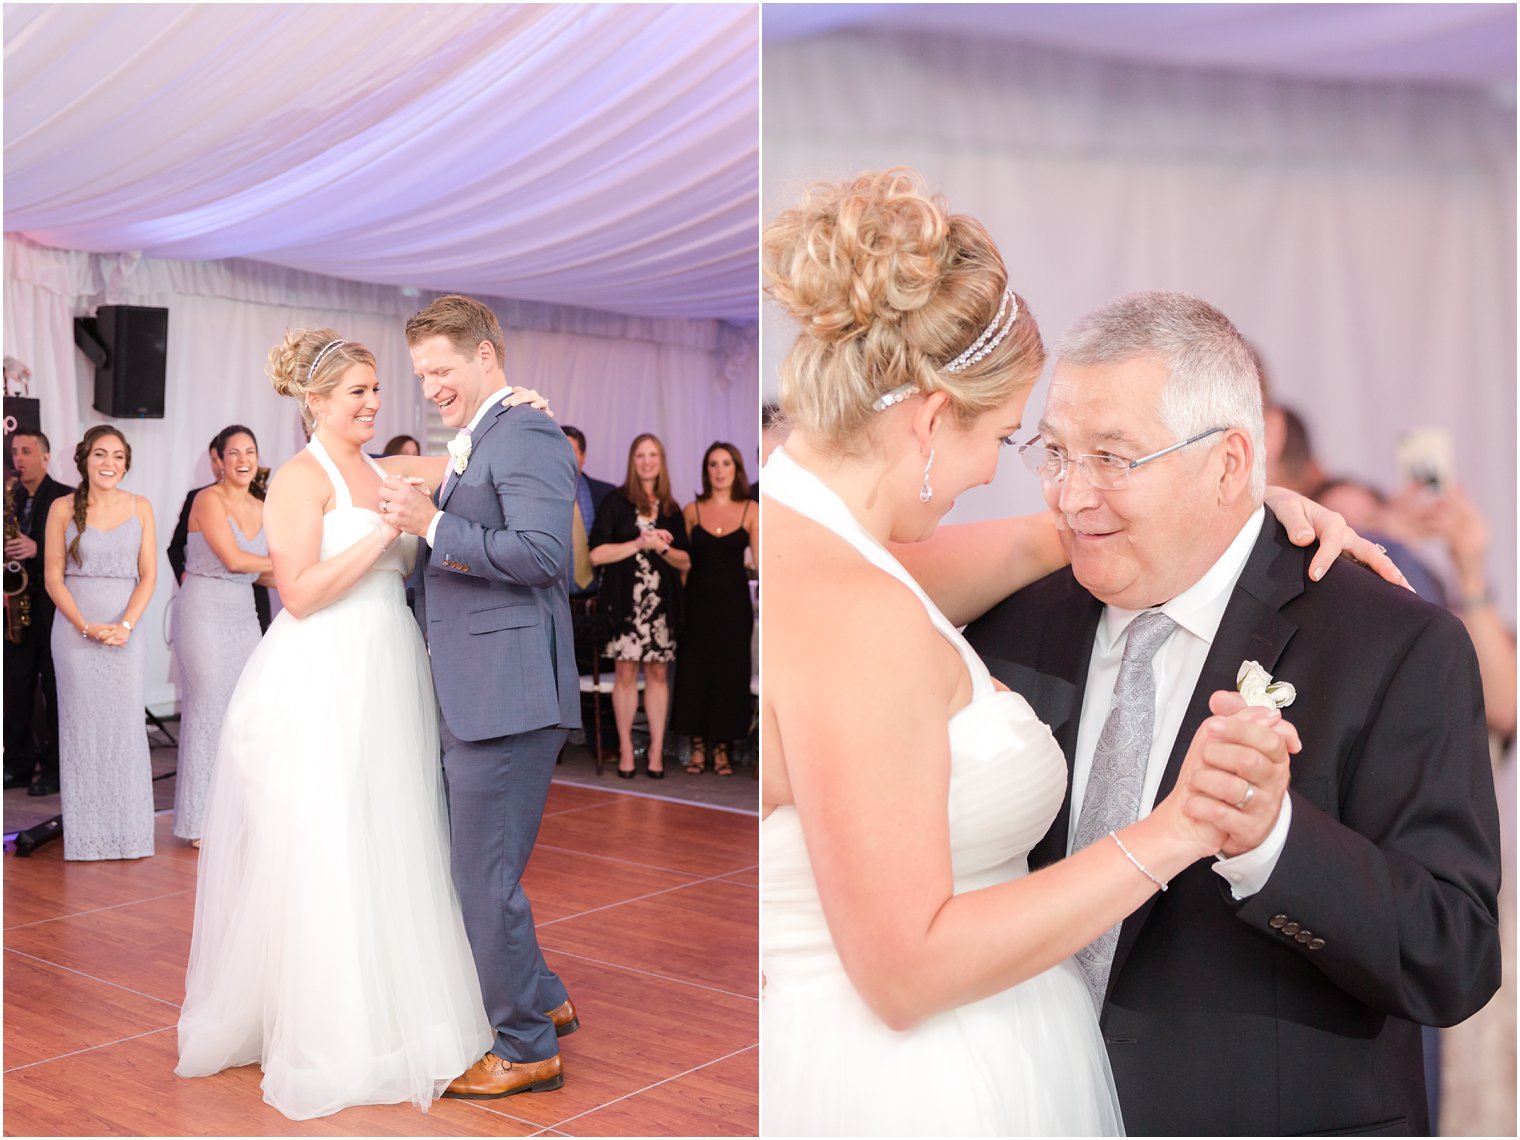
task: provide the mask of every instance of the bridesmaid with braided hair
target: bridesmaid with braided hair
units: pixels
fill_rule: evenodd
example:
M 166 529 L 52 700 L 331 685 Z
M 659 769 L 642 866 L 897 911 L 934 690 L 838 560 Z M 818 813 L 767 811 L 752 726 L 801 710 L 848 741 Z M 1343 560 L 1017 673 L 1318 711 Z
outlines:
M 151 598 L 156 582 L 156 538 L 149 500 L 119 487 L 131 465 L 131 448 L 121 431 L 109 425 L 91 427 L 74 453 L 80 482 L 73 495 L 55 501 L 47 519 L 45 586 L 58 611 L 51 635 L 59 698 L 60 777 L 66 860 L 137 858 L 154 854 L 154 813 L 149 753 L 144 725 L 144 648 L 133 632 Z

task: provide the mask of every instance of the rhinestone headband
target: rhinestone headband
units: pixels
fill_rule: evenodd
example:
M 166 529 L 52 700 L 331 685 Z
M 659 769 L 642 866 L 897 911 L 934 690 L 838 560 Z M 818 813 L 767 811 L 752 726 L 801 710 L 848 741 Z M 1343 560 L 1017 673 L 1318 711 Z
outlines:
M 916 384 L 909 382 L 891 390 L 883 394 L 874 400 L 871 405 L 872 409 L 879 412 L 884 411 L 893 406 L 904 401 L 919 391 Z
M 978 338 L 964 352 L 943 366 L 944 371 L 954 374 L 962 371 L 986 357 L 1002 342 L 1015 323 L 1018 315 L 1018 304 L 1011 291 L 1005 288 L 1002 302 L 994 319 Z M 1004 324 L 1005 313 L 1008 318 Z
M 314 375 L 315 370 L 325 356 L 332 350 L 347 344 L 345 340 L 335 340 L 326 345 L 317 355 L 314 359 L 309 369 L 307 383 L 310 383 Z

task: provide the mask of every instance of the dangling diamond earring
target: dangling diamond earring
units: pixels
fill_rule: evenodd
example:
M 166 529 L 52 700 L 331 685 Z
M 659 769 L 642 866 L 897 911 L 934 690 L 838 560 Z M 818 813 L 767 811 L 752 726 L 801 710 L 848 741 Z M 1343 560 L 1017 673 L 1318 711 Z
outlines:
M 932 500 L 934 493 L 929 481 L 929 475 L 932 469 L 934 461 L 934 451 L 932 447 L 924 472 L 923 483 L 919 492 L 919 498 L 922 503 L 927 503 Z

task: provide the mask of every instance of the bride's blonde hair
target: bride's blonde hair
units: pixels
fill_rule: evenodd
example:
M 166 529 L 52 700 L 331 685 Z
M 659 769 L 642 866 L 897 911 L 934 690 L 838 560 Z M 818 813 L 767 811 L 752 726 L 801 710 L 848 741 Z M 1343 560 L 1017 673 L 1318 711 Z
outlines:
M 335 389 L 343 374 L 354 364 L 363 364 L 376 368 L 375 356 L 362 344 L 341 340 L 332 328 L 314 329 L 288 329 L 282 341 L 270 350 L 266 370 L 277 393 L 297 400 L 305 431 L 310 435 L 315 426 L 315 417 L 308 402 L 312 395 L 326 395 Z
M 780 214 L 763 232 L 762 254 L 768 292 L 802 327 L 781 369 L 781 407 L 789 422 L 823 447 L 855 452 L 869 436 L 875 400 L 908 383 L 924 394 L 943 391 L 954 414 L 964 423 L 1004 403 L 1037 380 L 1046 358 L 1037 323 L 1016 293 L 1017 317 L 994 348 L 954 373 L 944 370 L 997 322 L 1009 284 L 1002 258 L 984 226 L 974 218 L 950 213 L 944 199 L 929 194 L 915 170 L 896 168 L 811 187 L 798 205 Z

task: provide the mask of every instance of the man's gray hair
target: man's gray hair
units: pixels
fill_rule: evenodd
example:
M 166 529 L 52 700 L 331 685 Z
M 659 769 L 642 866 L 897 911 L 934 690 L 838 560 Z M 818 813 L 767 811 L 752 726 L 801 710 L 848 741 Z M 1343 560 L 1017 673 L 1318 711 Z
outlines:
M 1267 485 L 1262 387 L 1256 356 L 1234 325 L 1216 308 L 1194 297 L 1176 292 L 1151 291 L 1129 294 L 1081 318 L 1065 334 L 1056 350 L 1060 358 L 1081 365 L 1117 363 L 1143 356 L 1158 357 L 1170 371 L 1160 399 L 1159 419 L 1180 441 L 1217 427 L 1245 430 L 1252 443 L 1254 453 L 1248 488 L 1253 501 L 1261 503 Z

